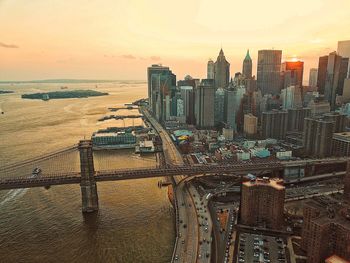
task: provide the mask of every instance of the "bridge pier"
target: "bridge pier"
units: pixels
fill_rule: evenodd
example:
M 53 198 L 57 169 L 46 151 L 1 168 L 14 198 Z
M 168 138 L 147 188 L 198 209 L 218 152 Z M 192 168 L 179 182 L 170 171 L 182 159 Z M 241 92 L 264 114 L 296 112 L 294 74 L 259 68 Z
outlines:
M 93 212 L 98 210 L 98 200 L 97 187 L 94 175 L 95 174 L 94 167 L 93 157 L 92 144 L 91 140 L 80 140 L 78 148 L 79 148 L 80 156 L 81 179 L 80 188 L 81 186 L 82 202 L 82 212 L 85 213 Z

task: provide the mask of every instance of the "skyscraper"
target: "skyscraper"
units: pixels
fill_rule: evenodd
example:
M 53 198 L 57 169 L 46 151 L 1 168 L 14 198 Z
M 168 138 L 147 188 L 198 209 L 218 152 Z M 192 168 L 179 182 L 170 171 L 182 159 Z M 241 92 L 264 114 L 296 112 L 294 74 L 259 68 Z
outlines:
M 245 59 L 243 61 L 242 73 L 245 78 L 251 79 L 252 77 L 252 60 L 249 53 L 249 49 L 248 48 L 247 53 Z
M 148 68 L 148 82 L 150 98 L 150 107 L 154 116 L 157 120 L 162 121 L 168 120 L 171 115 L 172 103 L 172 99 L 175 95 L 176 87 L 176 77 L 168 67 L 163 67 L 160 65 L 153 65 Z
M 333 110 L 335 109 L 336 95 L 343 95 L 344 79 L 346 78 L 346 74 L 348 66 L 349 60 L 348 58 L 343 58 L 335 52 L 331 52 L 328 56 L 323 56 L 319 58 L 319 64 L 317 82 L 318 90 L 320 93 L 325 95 L 325 99 L 331 104 L 331 109 Z
M 325 87 L 324 94 L 327 101 L 330 102 L 331 110 L 335 110 L 336 94 L 341 95 L 344 83 L 345 75 L 346 70 L 348 65 L 348 59 L 344 57 L 344 59 L 335 52 L 329 53 L 328 59 L 326 75 Z M 341 90 L 341 94 L 340 93 Z
M 323 57 L 319 57 L 318 70 L 317 83 L 318 91 L 320 94 L 324 94 L 325 88 L 326 79 L 327 71 L 328 60 L 328 56 L 321 56 Z
M 154 96 L 152 96 L 152 88 L 155 89 L 155 87 L 152 87 L 151 83 L 152 85 L 151 77 L 154 73 L 155 74 L 163 73 L 169 71 L 169 67 L 165 67 L 160 64 L 153 64 L 152 66 L 147 68 L 148 87 L 148 92 L 149 104 L 152 110 L 153 108 L 153 102 Z
M 215 125 L 219 124 L 224 122 L 225 118 L 224 114 L 225 98 L 225 93 L 224 89 L 220 88 L 218 88 L 215 93 L 215 107 L 214 105 L 215 113 L 214 117 L 215 123 Z
M 214 62 L 210 59 L 207 64 L 207 79 L 214 79 Z
M 227 87 L 229 83 L 230 73 L 230 64 L 225 58 L 223 50 L 221 49 L 217 58 L 217 60 L 214 64 L 214 72 L 215 88 L 225 88 Z
M 347 41 L 338 41 L 338 46 L 337 53 L 341 56 L 345 58 L 350 58 L 350 40 L 345 40 Z M 347 78 L 350 78 L 350 65 L 349 63 L 348 70 Z
M 309 74 L 309 85 L 312 89 L 313 88 L 317 87 L 317 76 L 318 72 L 317 68 L 311 68 Z
M 194 89 L 192 86 L 180 86 L 180 91 L 181 97 L 183 101 L 183 107 L 184 115 L 186 119 L 186 123 L 189 124 L 195 124 L 194 106 L 195 102 Z
M 242 98 L 246 91 L 244 87 L 245 86 L 237 86 L 232 83 L 234 82 L 230 82 L 229 87 L 224 91 L 226 92 L 225 99 L 225 113 L 226 117 L 225 119 L 228 126 L 230 128 L 234 129 L 234 131 L 237 131 L 237 115 L 240 108 Z
M 261 90 L 262 95 L 269 94 L 275 95 L 279 94 L 280 90 L 280 74 L 281 64 L 282 50 L 259 50 L 258 54 L 257 77 L 257 88 Z
M 214 109 L 215 93 L 215 89 L 214 84 L 212 79 L 203 79 L 198 87 L 195 91 L 195 107 L 196 125 L 200 128 L 210 128 L 214 127 Z
M 281 71 L 281 75 L 282 79 L 281 80 L 282 84 L 281 88 L 286 88 L 290 86 L 302 87 L 303 81 L 304 62 L 300 61 L 287 61 L 283 63 L 282 62 Z
M 343 93 L 344 86 L 344 82 L 348 74 L 348 72 L 349 58 L 342 57 L 340 68 L 339 77 L 338 85 L 337 90 L 337 95 L 342 95 Z

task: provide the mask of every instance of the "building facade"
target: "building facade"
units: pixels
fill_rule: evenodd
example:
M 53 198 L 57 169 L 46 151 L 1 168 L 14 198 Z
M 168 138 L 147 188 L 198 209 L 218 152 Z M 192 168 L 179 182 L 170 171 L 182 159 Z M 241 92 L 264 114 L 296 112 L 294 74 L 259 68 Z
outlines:
M 225 120 L 228 128 L 232 128 L 236 133 L 237 129 L 237 115 L 240 108 L 241 102 L 242 99 L 245 93 L 245 88 L 242 86 L 236 86 L 231 82 L 229 86 L 225 91 L 225 116 L 226 116 Z
M 282 63 L 281 68 L 281 88 L 286 88 L 290 86 L 295 86 L 300 88 L 303 86 L 303 82 L 304 62 L 302 61 L 287 61 Z
M 207 79 L 214 79 L 214 62 L 210 59 L 207 64 Z
M 214 72 L 215 88 L 225 88 L 228 86 L 230 77 L 230 64 L 226 59 L 223 50 L 221 49 L 218 56 L 216 61 L 214 64 Z
M 214 81 L 211 79 L 203 79 L 198 87 L 195 91 L 195 109 L 196 123 L 197 127 L 202 128 L 214 128 L 214 112 L 215 96 L 215 92 Z
M 262 136 L 264 139 L 269 138 L 280 139 L 284 139 L 286 135 L 287 129 L 287 121 L 288 115 L 287 111 L 273 110 L 272 111 L 264 112 L 262 114 L 261 129 L 262 127 Z
M 176 91 L 176 77 L 168 67 L 164 67 L 160 65 L 152 65 L 150 68 L 149 66 L 147 71 L 148 77 L 148 89 L 150 108 L 153 114 L 158 121 L 167 121 L 172 114 L 171 111 L 171 107 L 172 99 L 175 95 Z
M 195 124 L 195 97 L 194 88 L 191 86 L 179 86 L 181 97 L 183 101 L 183 107 L 184 115 L 186 119 L 186 123 L 189 124 Z
M 245 114 L 244 117 L 244 133 L 249 136 L 249 135 L 253 135 L 257 134 L 257 132 L 258 118 L 255 116 L 251 114 Z
M 280 50 L 259 50 L 258 54 L 257 75 L 257 88 L 261 90 L 262 95 L 269 94 L 276 95 L 280 93 L 280 85 L 281 79 L 280 75 L 282 51 Z
M 338 44 L 337 53 L 341 56 L 345 58 L 350 58 L 350 40 L 347 40 L 343 41 L 338 41 Z M 350 78 L 350 64 L 349 62 L 347 78 Z
M 247 53 L 244 60 L 243 61 L 242 73 L 245 78 L 250 79 L 252 78 L 252 60 L 249 53 L 249 49 L 248 48 Z
M 214 117 L 215 125 L 217 125 L 224 122 L 225 120 L 224 112 L 225 102 L 225 90 L 222 88 L 218 88 L 215 93 L 215 106 L 214 104 L 215 113 Z
M 323 57 L 319 57 L 318 70 L 317 80 L 317 84 L 318 90 L 317 90 L 320 94 L 324 94 L 325 90 L 326 77 L 327 73 L 328 57 L 329 56 L 321 56 Z
M 302 94 L 301 87 L 297 86 L 289 86 L 281 90 L 281 94 L 282 106 L 283 109 L 289 109 L 298 107 L 302 107 Z
M 335 200 L 328 197 L 324 198 L 315 198 L 304 203 L 303 214 L 302 240 L 301 247 L 307 254 L 307 263 L 323 263 L 329 257 L 334 254 L 335 254 L 345 259 L 350 259 L 350 251 L 349 247 L 350 241 L 350 221 L 347 219 L 350 215 L 349 210 L 350 210 L 348 205 L 341 205 Z
M 350 132 L 344 132 L 340 133 L 335 133 L 333 134 L 332 145 L 332 155 L 335 156 L 341 157 L 342 156 L 350 156 Z
M 309 87 L 313 88 L 317 87 L 317 81 L 318 69 L 316 68 L 311 68 L 309 74 Z
M 334 122 L 333 131 L 333 133 L 337 133 L 345 131 L 347 122 L 347 117 L 345 114 L 337 112 L 331 112 L 323 114 L 322 118 L 327 121 L 330 121 Z
M 327 157 L 331 155 L 332 137 L 334 125 L 334 121 L 328 121 L 320 119 L 309 118 L 305 118 L 304 120 L 303 141 L 304 153 L 308 156 L 316 157 L 321 158 Z
M 273 179 L 266 178 L 262 179 L 257 179 L 242 183 L 241 202 L 241 223 L 245 225 L 252 226 L 263 227 L 271 229 L 278 229 L 282 228 L 284 220 L 283 214 L 284 212 L 284 208 L 285 188 L 282 184 L 283 181 L 279 179 Z
M 334 110 L 336 105 L 336 95 L 343 95 L 344 80 L 346 77 L 346 73 L 348 68 L 349 58 L 343 58 L 336 53 L 337 52 L 333 52 L 326 56 L 320 57 L 319 60 L 318 76 L 317 81 L 318 90 L 320 94 L 324 94 L 325 98 L 330 104 L 332 110 Z
M 309 108 L 305 108 L 299 107 L 301 108 L 294 108 L 288 109 L 288 112 L 287 131 L 295 131 L 302 132 L 304 127 L 304 119 L 311 116 L 311 109 Z

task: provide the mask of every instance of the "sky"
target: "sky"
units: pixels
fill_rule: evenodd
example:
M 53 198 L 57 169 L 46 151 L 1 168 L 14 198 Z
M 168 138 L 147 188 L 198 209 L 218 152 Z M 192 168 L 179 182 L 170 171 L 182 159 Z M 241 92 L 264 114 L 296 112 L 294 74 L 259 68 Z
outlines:
M 350 0 L 344 0 L 238 0 L 175 0 L 41 0 L 0 0 L 0 80 L 25 80 L 57 78 L 135 80 L 146 80 L 146 67 L 159 62 L 170 67 L 180 80 L 187 74 L 197 78 L 206 78 L 206 65 L 209 58 L 215 60 L 221 47 L 231 65 L 231 74 L 241 71 L 243 58 L 249 47 L 253 61 L 253 73 L 256 73 L 256 60 L 259 49 L 283 49 L 283 61 L 297 57 L 305 62 L 304 80 L 308 79 L 309 68 L 317 67 L 319 56 L 327 54 L 337 49 L 337 41 L 350 39 Z

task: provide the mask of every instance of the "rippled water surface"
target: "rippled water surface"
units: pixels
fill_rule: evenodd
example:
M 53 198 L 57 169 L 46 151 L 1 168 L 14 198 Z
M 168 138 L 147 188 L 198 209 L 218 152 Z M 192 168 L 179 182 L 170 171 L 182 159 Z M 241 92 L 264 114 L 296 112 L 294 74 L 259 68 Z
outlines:
M 0 262 L 170 262 L 174 239 L 173 212 L 165 190 L 157 187 L 158 178 L 127 181 L 98 183 L 98 191 L 100 208 L 98 213 L 84 217 L 81 212 L 81 198 L 79 185 L 54 186 L 47 190 L 43 188 L 21 189 L 0 192 Z M 119 106 L 147 96 L 147 83 L 127 82 L 115 82 L 117 83 L 90 84 L 64 84 L 70 89 L 91 89 L 109 92 L 109 96 L 75 99 L 51 100 L 46 102 L 39 100 L 22 100 L 19 95 L 25 93 L 60 90 L 60 84 L 42 84 L 0 85 L 0 90 L 14 90 L 16 93 L 0 95 L 0 109 L 6 113 L 0 116 L 0 166 L 42 154 L 77 143 L 80 139 L 87 138 L 97 129 L 113 126 L 140 124 L 140 120 L 136 120 L 97 122 L 98 118 L 108 114 L 108 107 Z M 132 150 L 120 150 L 122 151 L 102 152 L 98 153 L 96 158 L 98 163 L 112 163 L 115 168 L 155 166 L 155 157 L 151 155 L 140 157 L 134 154 Z M 119 114 L 127 113 L 120 110 Z

